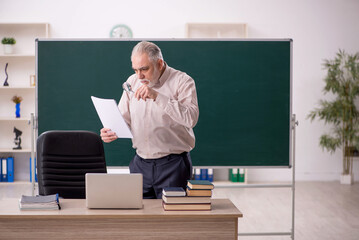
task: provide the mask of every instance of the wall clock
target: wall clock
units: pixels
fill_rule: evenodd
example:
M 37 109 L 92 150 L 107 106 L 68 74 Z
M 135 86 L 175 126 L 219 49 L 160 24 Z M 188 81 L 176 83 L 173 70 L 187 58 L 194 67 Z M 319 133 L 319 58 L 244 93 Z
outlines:
M 133 36 L 132 30 L 126 25 L 122 24 L 120 24 L 113 27 L 110 33 L 110 37 L 115 38 L 132 38 Z

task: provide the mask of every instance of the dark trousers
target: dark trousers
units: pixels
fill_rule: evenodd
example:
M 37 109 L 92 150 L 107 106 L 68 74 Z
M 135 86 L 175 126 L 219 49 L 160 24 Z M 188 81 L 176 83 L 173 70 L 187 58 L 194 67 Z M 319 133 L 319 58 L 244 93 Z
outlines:
M 191 177 L 192 173 L 192 164 L 190 154 L 186 152 L 180 154 L 171 154 L 167 156 L 161 158 L 155 159 L 144 159 L 136 154 L 132 161 L 130 162 L 129 167 L 131 173 L 141 173 L 143 176 L 143 198 L 162 198 L 162 189 L 165 187 L 181 187 L 186 188 L 187 182 Z

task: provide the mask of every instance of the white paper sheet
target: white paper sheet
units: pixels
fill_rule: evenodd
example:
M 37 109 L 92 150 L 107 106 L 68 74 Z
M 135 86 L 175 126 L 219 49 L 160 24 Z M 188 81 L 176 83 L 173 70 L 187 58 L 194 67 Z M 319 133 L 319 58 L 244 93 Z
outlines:
M 133 136 L 127 124 L 123 118 L 122 114 L 120 112 L 115 100 L 113 99 L 104 99 L 91 96 L 93 103 L 101 121 L 103 125 L 103 127 L 111 129 L 111 131 L 115 132 L 118 138 L 133 138 Z

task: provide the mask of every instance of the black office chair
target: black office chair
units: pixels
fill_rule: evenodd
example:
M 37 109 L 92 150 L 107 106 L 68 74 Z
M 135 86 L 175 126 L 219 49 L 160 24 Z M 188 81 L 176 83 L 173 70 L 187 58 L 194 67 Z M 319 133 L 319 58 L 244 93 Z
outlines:
M 92 132 L 86 131 L 47 131 L 40 135 L 37 140 L 37 168 L 39 192 L 40 195 L 48 195 L 58 193 L 60 197 L 67 198 L 76 198 L 85 199 L 85 173 L 107 173 L 103 144 L 100 136 Z

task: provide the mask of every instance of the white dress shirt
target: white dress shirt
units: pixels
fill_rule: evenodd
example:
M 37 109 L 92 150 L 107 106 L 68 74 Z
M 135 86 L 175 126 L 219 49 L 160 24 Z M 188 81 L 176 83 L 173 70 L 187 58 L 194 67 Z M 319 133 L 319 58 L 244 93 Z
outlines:
M 194 148 L 195 144 L 195 138 L 193 128 L 196 124 L 199 116 L 199 112 L 196 89 L 194 80 L 185 73 L 174 69 L 167 65 L 161 77 L 152 88 L 159 93 L 155 101 L 151 99 L 141 100 L 137 100 L 133 93 L 123 92 L 119 105 L 119 109 L 130 128 L 133 135 L 132 143 L 138 155 L 143 158 L 148 159 L 160 158 L 170 154 L 179 154 L 183 152 L 188 152 Z M 135 74 L 129 77 L 127 81 L 131 86 L 133 91 L 135 92 L 142 84 Z

